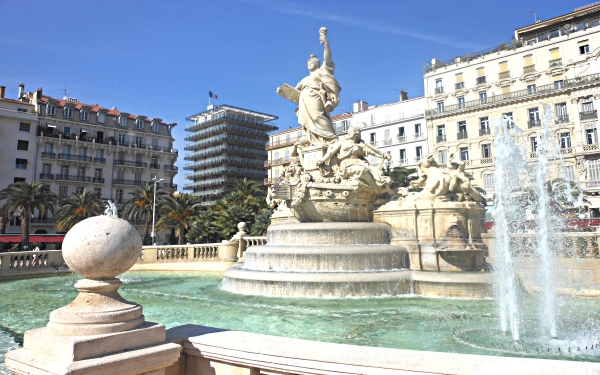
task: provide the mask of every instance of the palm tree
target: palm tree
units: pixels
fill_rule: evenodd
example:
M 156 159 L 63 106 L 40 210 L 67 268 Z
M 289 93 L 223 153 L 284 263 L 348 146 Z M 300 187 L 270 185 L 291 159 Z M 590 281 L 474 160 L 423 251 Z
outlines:
M 58 196 L 50 190 L 48 186 L 34 182 L 29 183 L 25 182 L 19 182 L 8 185 L 8 187 L 0 191 L 0 201 L 5 200 L 5 208 L 9 215 L 20 214 L 21 218 L 21 225 L 22 237 L 21 244 L 23 249 L 29 246 L 29 233 L 30 219 L 37 209 L 40 216 L 45 216 L 48 211 L 53 214 L 55 206 L 58 200 Z
M 248 223 L 252 221 L 253 213 L 249 207 L 244 205 L 234 204 L 235 205 L 230 205 L 224 210 L 220 212 L 218 217 L 217 222 L 221 230 L 221 233 L 224 238 L 229 238 L 237 232 L 237 224 L 240 222 L 244 222 Z
M 56 228 L 58 232 L 66 231 L 70 230 L 73 226 L 81 221 L 91 217 L 100 215 L 103 211 L 104 200 L 100 198 L 99 193 L 90 192 L 85 189 L 81 194 L 73 193 L 73 196 L 61 200 L 55 215 L 56 222 Z
M 240 193 L 245 196 L 252 196 L 257 197 L 266 196 L 266 192 L 263 186 L 259 183 L 253 180 L 247 180 L 245 177 L 244 179 L 235 181 L 229 188 L 227 192 L 231 193 L 235 192 Z
M 217 216 L 215 212 L 211 210 L 207 210 L 199 213 L 196 219 L 192 224 L 186 236 L 187 240 L 192 243 L 199 243 L 203 242 L 210 243 L 214 243 L 219 241 L 223 238 L 220 235 L 220 229 L 216 221 L 217 220 Z
M 175 192 L 169 198 L 164 200 L 160 208 L 160 218 L 156 223 L 157 231 L 168 226 L 174 226 L 175 235 L 178 237 L 178 244 L 183 244 L 185 240 L 186 231 L 190 228 L 192 224 L 196 219 L 198 214 L 204 208 L 201 203 L 201 198 L 192 195 Z
M 410 184 L 410 182 L 417 179 L 417 175 L 416 174 L 417 170 L 412 168 L 398 167 L 391 168 L 389 166 L 382 168 L 383 175 L 388 176 L 392 178 L 394 188 L 403 187 L 408 187 Z
M 143 243 L 146 245 L 150 244 L 150 222 L 152 219 L 154 200 L 154 186 L 150 184 L 143 187 L 136 187 L 133 192 L 129 193 L 134 196 L 124 203 L 122 217 L 130 221 L 137 222 L 144 221 L 144 239 Z M 156 193 L 156 213 L 158 213 L 161 205 L 167 195 L 161 188 L 157 188 Z

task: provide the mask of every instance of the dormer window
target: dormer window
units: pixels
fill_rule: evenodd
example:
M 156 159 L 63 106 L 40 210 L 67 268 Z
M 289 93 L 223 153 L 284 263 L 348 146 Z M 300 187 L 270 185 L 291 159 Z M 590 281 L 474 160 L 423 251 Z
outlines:
M 124 127 L 127 126 L 127 117 L 125 116 L 120 116 L 119 118 L 119 122 L 120 126 Z
M 86 121 L 89 119 L 89 111 L 85 110 L 81 110 L 80 113 L 80 119 Z
M 56 113 L 56 106 L 54 105 L 48 105 L 47 108 L 47 115 L 52 115 L 53 117 Z
M 136 122 L 136 128 L 139 129 L 143 129 L 144 127 L 144 123 L 145 123 L 144 119 L 137 119 Z
M 71 107 L 64 107 L 63 112 L 64 110 L 64 117 L 67 118 L 72 118 L 73 116 L 73 108 Z
M 98 112 L 97 117 L 97 121 L 100 123 L 105 123 L 106 119 L 106 114 L 102 112 Z
M 152 122 L 152 131 L 157 132 L 158 132 L 159 128 L 159 123 L 157 122 Z

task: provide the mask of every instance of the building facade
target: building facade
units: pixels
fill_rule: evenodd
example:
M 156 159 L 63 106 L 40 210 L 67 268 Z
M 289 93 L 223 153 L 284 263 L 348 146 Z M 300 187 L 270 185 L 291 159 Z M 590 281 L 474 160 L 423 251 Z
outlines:
M 426 117 L 429 146 L 438 160 L 444 160 L 451 154 L 465 162 L 466 172 L 474 176 L 474 184 L 488 190 L 487 198 L 491 199 L 495 154 L 493 143 L 493 123 L 504 116 L 513 120 L 524 132 L 530 153 L 529 157 L 534 164 L 538 132 L 543 124 L 544 113 L 552 114 L 550 129 L 560 146 L 562 156 L 567 167 L 567 178 L 581 182 L 584 188 L 595 193 L 600 192 L 600 151 L 597 134 L 598 117 L 596 108 L 600 105 L 600 78 L 598 66 L 600 51 L 600 5 L 592 5 L 558 17 L 516 29 L 512 41 L 487 50 L 461 56 L 445 61 L 432 60 L 431 64 L 425 67 L 424 82 L 427 105 Z M 593 198 L 595 208 L 600 203 Z
M 268 132 L 279 129 L 271 121 L 276 120 L 276 116 L 227 105 L 209 105 L 207 110 L 187 118 L 192 123 L 185 128 L 190 134 L 184 138 L 188 143 L 184 150 L 192 152 L 185 156 L 184 160 L 191 161 L 183 168 L 190 172 L 184 177 L 192 182 L 185 184 L 184 189 L 189 190 L 195 195 L 203 198 L 203 205 L 210 206 L 225 195 L 228 186 L 237 180 L 245 178 L 256 181 L 262 184 L 267 175 L 264 165 L 267 158 L 265 145 L 269 139 Z
M 2 188 L 15 181 L 35 181 L 46 184 L 62 199 L 81 192 L 85 189 L 99 193 L 100 197 L 111 200 L 119 206 L 132 197 L 131 193 L 137 187 L 147 185 L 162 179 L 156 186 L 172 192 L 178 188 L 172 181 L 177 172 L 176 162 L 179 152 L 173 148 L 172 128 L 177 124 L 168 124 L 159 119 L 123 112 L 114 107 L 110 109 L 94 104 L 84 104 L 73 98 L 59 99 L 44 95 L 41 88 L 31 93 L 25 93 L 22 86 L 19 91 L 19 98 L 15 100 L 0 100 L 2 106 L 14 106 L 18 108 L 10 121 L 2 114 L 2 130 L 7 139 L 17 139 L 16 149 L 11 149 L 1 159 L 15 165 L 14 177 L 2 175 Z M 55 233 L 55 221 L 50 217 L 40 219 L 36 218 L 32 220 L 32 232 Z M 169 232 L 158 233 L 157 241 L 166 242 L 170 241 Z M 20 226 L 8 227 L 9 232 L 20 231 Z

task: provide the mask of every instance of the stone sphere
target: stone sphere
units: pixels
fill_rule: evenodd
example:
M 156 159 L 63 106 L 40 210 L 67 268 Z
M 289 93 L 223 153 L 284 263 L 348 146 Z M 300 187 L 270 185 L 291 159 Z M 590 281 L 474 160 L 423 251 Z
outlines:
M 82 221 L 75 225 L 65 236 L 62 247 L 63 256 L 66 263 L 72 271 L 86 278 L 95 280 L 110 279 L 129 270 L 136 262 L 142 252 L 142 243 L 139 233 L 130 223 L 125 220 L 109 216 L 96 216 Z

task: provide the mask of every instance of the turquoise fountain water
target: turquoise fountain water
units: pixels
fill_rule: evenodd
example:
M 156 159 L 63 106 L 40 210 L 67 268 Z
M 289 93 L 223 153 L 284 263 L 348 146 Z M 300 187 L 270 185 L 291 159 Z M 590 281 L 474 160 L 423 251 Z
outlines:
M 527 342 L 527 337 L 540 337 L 523 332 L 521 341 L 515 344 L 509 335 L 502 337 L 488 328 L 497 325 L 498 311 L 493 300 L 428 299 L 408 296 L 359 299 L 316 299 L 270 298 L 230 294 L 219 289 L 221 275 L 207 273 L 143 272 L 129 272 L 121 276 L 124 283 L 120 290 L 124 298 L 142 304 L 147 321 L 160 322 L 172 327 L 189 323 L 296 338 L 360 345 L 433 351 L 496 355 L 521 356 L 591 361 L 600 361 L 600 349 L 595 346 L 600 340 L 600 301 L 559 296 L 557 325 L 559 340 L 533 339 Z M 73 285 L 78 280 L 78 276 L 68 275 L 5 281 L 0 282 L 0 312 L 0 359 L 3 363 L 4 351 L 18 347 L 26 330 L 46 325 L 50 311 L 69 303 L 77 295 Z M 534 321 L 538 318 L 539 301 L 534 297 L 528 297 L 520 301 L 523 317 Z

